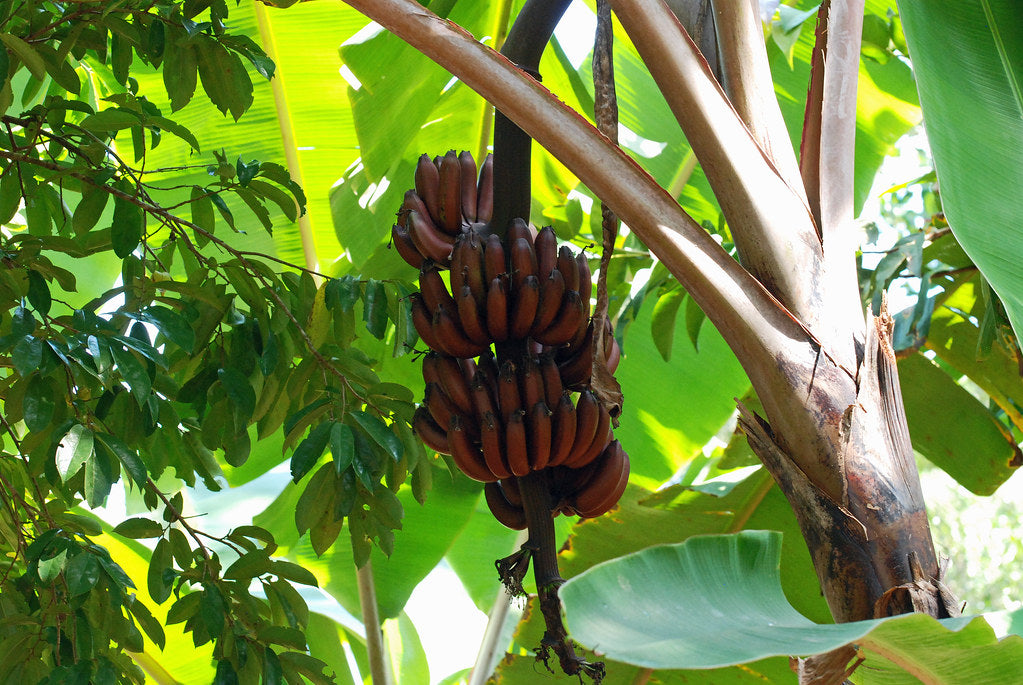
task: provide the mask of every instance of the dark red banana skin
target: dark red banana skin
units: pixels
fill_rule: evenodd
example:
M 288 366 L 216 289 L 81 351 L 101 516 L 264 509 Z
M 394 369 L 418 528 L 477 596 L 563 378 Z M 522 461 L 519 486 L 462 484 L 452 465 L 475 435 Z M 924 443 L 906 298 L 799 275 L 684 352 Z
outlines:
M 440 229 L 450 236 L 454 236 L 459 233 L 462 223 L 462 209 L 461 198 L 462 194 L 461 165 L 455 152 L 451 150 L 440 160 L 439 174 L 440 178 L 439 197 L 439 215 L 435 216 L 435 222 Z
M 499 478 L 510 478 L 512 474 L 504 454 L 504 439 L 502 423 L 494 413 L 487 411 L 480 417 L 480 438 L 483 457 L 488 469 Z
M 525 513 L 521 506 L 516 506 L 510 503 L 500 484 L 495 481 L 484 485 L 484 491 L 487 505 L 495 519 L 503 525 L 513 530 L 524 530 L 527 526 Z
M 553 353 L 544 353 L 540 357 L 538 366 L 543 383 L 544 393 L 544 398 L 547 405 L 552 408 L 556 407 L 564 391 L 564 386 L 558 366 L 555 361 Z
M 629 469 L 629 458 L 618 441 L 612 441 L 602 452 L 599 459 L 593 462 L 593 472 L 584 485 L 571 499 L 571 505 L 581 517 L 590 518 L 601 515 L 613 507 L 620 497 L 628 481 Z
M 431 217 L 439 217 L 439 194 L 440 180 L 439 171 L 428 155 L 424 154 L 418 159 L 415 175 L 415 190 L 428 208 Z
M 570 454 L 575 438 L 577 427 L 576 407 L 568 393 L 564 393 L 556 405 L 552 418 L 552 431 L 551 456 L 547 466 L 553 466 L 563 464 Z
M 529 464 L 532 470 L 537 471 L 541 470 L 548 465 L 551 453 L 552 429 L 552 412 L 542 400 L 535 403 L 531 408 L 527 417 L 527 427 L 529 431 L 527 440 L 528 448 Z
M 539 302 L 540 293 L 539 284 L 536 276 L 531 274 L 526 277 L 522 284 L 514 294 L 514 305 L 510 314 L 510 337 L 514 339 L 526 338 L 532 331 Z
M 462 416 L 458 408 L 447 396 L 439 385 L 435 383 L 427 383 L 425 387 L 423 406 L 425 406 L 438 426 L 449 426 L 454 416 Z
M 546 280 L 540 282 L 540 295 L 531 335 L 544 331 L 553 323 L 561 309 L 565 293 L 565 282 L 560 272 L 556 268 Z
M 521 394 L 519 388 L 517 368 L 511 360 L 506 360 L 501 367 L 498 382 L 498 400 L 500 408 L 500 415 L 507 422 L 509 416 L 513 413 L 523 409 Z
M 537 271 L 537 262 L 531 241 L 524 238 L 517 238 L 511 245 L 510 254 L 511 260 L 512 292 L 516 292 L 521 289 L 526 278 L 530 276 L 536 277 Z
M 461 416 L 454 415 L 449 425 L 448 438 L 452 450 L 451 454 L 457 467 L 468 477 L 481 482 L 493 482 L 498 479 L 487 467 L 481 449 L 474 441 Z
M 476 163 L 469 151 L 463 151 L 459 154 L 461 193 L 460 191 L 461 213 L 464 221 L 471 224 L 476 221 L 477 207 L 477 170 Z
M 598 422 L 593 439 L 587 447 L 580 452 L 571 454 L 564 464 L 572 468 L 582 468 L 598 457 L 612 438 L 612 432 L 610 424 L 610 415 L 604 407 L 600 405 Z
M 476 221 L 486 223 L 490 221 L 492 217 L 494 191 L 493 186 L 493 156 L 489 153 L 480 168 L 480 173 L 477 188 L 477 194 Z
M 505 455 L 510 469 L 515 476 L 525 476 L 530 470 L 525 419 L 525 412 L 520 409 L 510 415 L 506 420 L 505 433 L 506 444 Z
M 501 486 L 505 496 L 512 505 L 518 507 L 522 507 L 522 498 L 517 476 L 500 480 Z
M 407 218 L 410 237 L 420 253 L 445 268 L 449 265 L 454 243 L 453 237 L 443 234 L 428 217 L 422 215 L 415 211 L 410 211 Z
M 575 260 L 575 256 L 571 249 L 567 245 L 563 245 L 559 249 L 557 261 L 557 268 L 560 272 L 565 282 L 566 291 L 571 290 L 579 291 L 580 286 L 578 265 Z
M 484 278 L 486 283 L 490 284 L 495 278 L 499 278 L 507 273 L 508 267 L 506 259 L 506 252 L 504 246 L 499 237 L 495 234 L 491 234 L 487 237 L 484 247 Z
M 544 331 L 535 333 L 533 337 L 542 344 L 554 347 L 559 347 L 567 344 L 580 335 L 585 335 L 586 321 L 583 317 L 583 306 L 579 292 L 569 290 L 563 298 L 562 306 L 553 323 Z
M 459 358 L 468 358 L 475 357 L 483 353 L 487 346 L 474 343 L 468 337 L 456 319 L 444 308 L 440 308 L 435 312 L 432 324 L 435 337 L 441 345 L 440 349 L 451 356 Z
M 419 278 L 420 292 L 427 308 L 430 312 L 434 312 L 443 307 L 449 311 L 454 311 L 456 307 L 454 300 L 438 269 L 430 263 L 426 263 L 420 272 Z
M 409 295 L 411 307 L 411 315 L 414 327 L 422 340 L 429 347 L 434 350 L 442 350 L 443 348 L 440 342 L 437 338 L 433 328 L 433 315 L 427 308 L 420 293 L 413 293 Z
M 521 239 L 526 239 L 531 248 L 533 243 L 533 236 L 527 223 L 521 218 L 516 218 L 511 221 L 508 227 L 505 243 L 507 245 L 514 245 L 516 240 Z
M 457 310 L 461 326 L 469 340 L 478 345 L 489 346 L 491 339 L 485 325 L 485 320 L 481 317 L 479 304 L 473 296 L 470 287 L 466 285 L 461 288 L 457 304 Z
M 496 343 L 503 342 L 508 339 L 509 331 L 508 302 L 507 291 L 502 279 L 498 277 L 491 280 L 487 293 L 486 317 L 487 327 L 490 338 Z
M 392 227 L 392 242 L 396 250 L 403 260 L 411 266 L 415 268 L 421 268 L 425 260 L 425 258 L 418 250 L 409 233 L 407 227 L 396 224 Z
M 466 379 L 458 360 L 452 357 L 438 355 L 435 363 L 438 369 L 439 381 L 442 389 L 463 414 L 472 417 L 475 413 L 475 406 L 468 380 Z
M 446 431 L 439 426 L 424 406 L 420 406 L 416 410 L 413 420 L 412 425 L 415 432 L 427 447 L 444 454 L 450 454 L 451 450 Z
M 555 233 L 552 227 L 548 226 L 541 229 L 538 233 L 534 243 L 534 251 L 536 255 L 537 263 L 537 277 L 541 283 L 546 280 L 557 266 L 557 257 L 558 253 L 557 238 Z

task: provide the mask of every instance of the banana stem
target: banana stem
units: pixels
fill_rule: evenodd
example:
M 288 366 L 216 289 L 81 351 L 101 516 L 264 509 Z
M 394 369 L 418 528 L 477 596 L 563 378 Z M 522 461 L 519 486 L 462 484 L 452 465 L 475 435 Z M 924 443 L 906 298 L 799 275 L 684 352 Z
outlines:
M 530 172 L 532 139 L 498 110 L 494 122 L 494 182 L 495 192 L 492 218 L 490 223 L 493 231 L 503 238 L 510 220 L 523 217 L 528 223 L 531 203 L 531 181 Z M 538 68 L 542 53 L 571 0 L 528 0 L 518 15 L 501 49 L 501 53 L 522 70 L 539 80 Z
M 569 675 L 587 674 L 596 683 L 601 683 L 604 673 L 603 662 L 589 663 L 576 654 L 561 617 L 561 606 L 558 591 L 563 581 L 558 568 L 556 538 L 552 511 L 550 470 L 533 471 L 518 480 L 529 533 L 529 537 L 523 547 L 531 552 L 539 606 L 545 622 L 546 630 L 536 654 L 551 671 L 548 661 L 552 650 L 557 657 L 562 671 Z
M 383 643 L 383 639 L 375 591 L 375 586 L 371 563 L 368 559 L 365 564 L 357 570 L 357 578 L 367 649 L 369 657 L 372 682 L 384 685 L 391 685 L 393 681 Z

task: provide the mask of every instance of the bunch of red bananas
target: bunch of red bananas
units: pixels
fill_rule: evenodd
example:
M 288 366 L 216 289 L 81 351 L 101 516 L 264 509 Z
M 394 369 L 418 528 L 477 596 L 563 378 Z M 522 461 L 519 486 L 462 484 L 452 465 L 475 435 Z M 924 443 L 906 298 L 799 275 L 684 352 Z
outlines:
M 590 312 L 591 273 L 584 255 L 559 244 L 551 227 L 536 232 L 521 219 L 513 220 L 502 239 L 488 224 L 493 204 L 492 162 L 489 156 L 479 176 L 471 154 L 450 152 L 434 160 L 422 155 L 416 168 L 416 188 L 406 192 L 398 223 L 392 230 L 393 241 L 404 260 L 420 269 L 420 293 L 412 295 L 412 318 L 419 335 L 432 351 L 422 359 L 426 396 L 414 419 L 414 428 L 428 446 L 451 457 L 467 476 L 486 483 L 486 498 L 493 515 L 508 528 L 524 529 L 526 522 L 516 478 L 550 468 L 552 513 L 596 517 L 611 509 L 627 486 L 629 458 L 612 434 L 611 416 L 590 388 L 595 338 Z M 614 373 L 620 354 L 608 327 L 604 337 L 612 341 L 602 359 L 609 373 Z M 450 268 L 448 283 L 441 272 Z

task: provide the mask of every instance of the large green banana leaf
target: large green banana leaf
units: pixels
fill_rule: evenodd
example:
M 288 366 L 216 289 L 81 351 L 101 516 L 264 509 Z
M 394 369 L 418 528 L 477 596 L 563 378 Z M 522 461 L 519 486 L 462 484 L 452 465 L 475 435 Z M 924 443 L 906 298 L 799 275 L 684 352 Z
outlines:
M 858 656 L 865 658 L 853 678 L 860 683 L 944 683 L 1018 682 L 1023 675 L 1022 611 L 999 613 L 989 617 L 963 617 L 939 621 L 922 614 L 840 624 L 817 625 L 792 608 L 779 583 L 781 535 L 775 532 L 746 531 L 734 535 L 698 536 L 679 544 L 654 547 L 599 565 L 566 583 L 561 591 L 571 632 L 581 643 L 619 661 L 656 669 L 712 669 L 778 656 L 819 654 L 851 644 L 859 646 Z
M 1023 6 L 1015 0 L 967 0 L 951 3 L 934 0 L 899 2 L 906 39 L 916 74 L 926 129 L 934 158 L 945 214 L 957 239 L 1000 297 L 1017 336 L 1023 335 L 1023 179 Z

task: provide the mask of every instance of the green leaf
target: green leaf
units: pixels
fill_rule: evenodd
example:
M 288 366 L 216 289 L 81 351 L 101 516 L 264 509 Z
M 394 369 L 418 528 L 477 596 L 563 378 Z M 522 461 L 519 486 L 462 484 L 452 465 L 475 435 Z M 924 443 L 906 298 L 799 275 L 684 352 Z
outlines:
M 122 259 L 131 254 L 139 244 L 145 223 L 145 218 L 141 208 L 128 200 L 115 195 L 113 218 L 111 229 L 111 240 L 115 254 Z
M 165 44 L 164 59 L 162 73 L 163 82 L 170 99 L 172 112 L 179 110 L 191 100 L 197 84 L 197 74 L 198 54 L 194 43 L 181 28 L 170 25 L 166 28 L 169 33 Z
M 270 571 L 271 565 L 268 555 L 265 550 L 255 550 L 244 554 L 228 567 L 224 573 L 224 578 L 237 580 L 254 578 Z
M 331 426 L 330 437 L 330 447 L 336 472 L 339 477 L 351 464 L 355 455 L 355 442 L 351 427 L 341 422 L 336 422 Z
M 234 407 L 236 426 L 243 426 L 247 424 L 255 408 L 256 396 L 249 379 L 236 369 L 232 367 L 218 369 L 218 377 Z
M 139 114 L 126 109 L 116 108 L 108 108 L 85 117 L 80 125 L 87 130 L 98 133 L 109 133 L 142 125 L 142 120 Z
M 36 374 L 28 382 L 23 401 L 23 413 L 26 426 L 33 431 L 43 430 L 49 425 L 54 415 L 56 403 L 56 395 L 52 379 L 48 377 L 43 377 Z
M 281 578 L 294 582 L 314 587 L 318 587 L 318 582 L 314 574 L 310 571 L 302 566 L 288 561 L 280 560 L 275 560 L 271 562 L 270 571 Z
M 263 656 L 264 663 L 263 668 L 263 683 L 266 685 L 278 685 L 283 682 L 283 673 L 280 661 L 274 651 L 269 648 L 265 648 Z
M 215 40 L 203 36 L 197 41 L 198 53 L 198 71 L 205 92 L 216 107 L 224 114 L 230 112 L 236 122 L 253 103 L 253 86 L 242 61 L 236 54 L 228 51 Z
M 128 538 L 136 539 L 153 538 L 162 536 L 164 531 L 163 526 L 159 523 L 150 519 L 142 517 L 133 517 L 124 521 L 114 528 L 113 532 Z
M 44 315 L 48 313 L 51 305 L 51 297 L 48 284 L 43 276 L 38 272 L 34 270 L 28 270 L 28 287 L 27 298 L 29 302 L 35 310 Z
M 133 352 L 115 343 L 109 348 L 119 371 L 124 381 L 128 386 L 140 408 L 147 402 L 151 392 L 152 380 L 146 368 Z M 122 337 L 120 341 L 127 344 L 127 339 Z
M 186 319 L 176 311 L 165 306 L 153 305 L 138 314 L 138 319 L 154 325 L 161 334 L 187 352 L 192 352 L 195 342 L 195 335 L 193 330 Z
M 404 451 L 404 447 L 399 437 L 387 427 L 385 423 L 378 417 L 362 410 L 352 410 L 349 415 L 377 444 L 385 450 L 395 462 L 400 461 Z
M 999 642 L 990 626 L 980 617 L 937 620 L 921 614 L 841 624 L 816 625 L 791 608 L 779 583 L 780 534 L 768 531 L 746 531 L 734 535 L 696 536 L 680 544 L 652 547 L 595 567 L 566 582 L 560 590 L 571 635 L 584 645 L 598 645 L 609 658 L 653 669 L 710 668 L 743 663 L 771 656 L 820 654 L 856 642 L 867 661 L 860 666 L 862 674 L 881 668 L 891 671 L 903 667 L 926 682 L 943 683 L 1015 680 L 1023 676 L 1023 639 L 1014 636 Z
M 29 336 L 25 336 L 16 343 L 12 351 L 12 363 L 15 369 L 21 376 L 26 377 L 39 368 L 42 363 L 43 347 L 43 343 L 40 339 Z
M 67 549 L 62 549 L 59 553 L 46 559 L 39 560 L 37 568 L 39 577 L 42 582 L 47 584 L 51 582 L 63 571 L 67 561 Z
M 3 42 L 11 52 L 21 60 L 29 70 L 34 78 L 40 81 L 46 78 L 46 65 L 42 58 L 31 45 L 20 38 L 11 34 L 5 33 L 0 33 L 0 42 Z
M 88 183 L 82 183 L 82 197 L 75 209 L 72 216 L 72 226 L 76 235 L 80 236 L 91 230 L 99 220 L 111 195 L 106 190 Z
M 910 357 L 900 359 L 898 365 L 907 421 L 915 450 L 942 469 L 975 494 L 990 495 L 1015 472 L 1023 461 L 1023 454 L 1009 430 L 982 404 L 947 373 L 918 352 Z M 948 416 L 955 416 L 955 421 L 949 421 Z
M 679 287 L 676 288 L 658 298 L 655 303 L 651 321 L 651 332 L 653 340 L 657 348 L 665 362 L 670 361 L 675 329 L 675 324 L 678 311 L 686 296 L 686 292 Z
M 100 506 L 105 502 L 113 483 L 119 479 L 120 471 L 116 456 L 101 442 L 97 441 L 94 446 L 94 457 L 86 462 L 85 473 L 85 490 L 86 500 L 90 507 L 94 508 Z
M 72 597 L 76 597 L 90 591 L 98 582 L 100 574 L 100 567 L 99 562 L 93 554 L 84 551 L 77 554 L 68 562 L 65 573 L 65 578 L 68 586 L 68 590 Z
M 75 423 L 61 439 L 56 451 L 55 460 L 58 473 L 62 480 L 67 480 L 69 476 L 73 476 L 92 456 L 94 443 L 94 433 L 84 425 Z
M 153 616 L 148 607 L 136 596 L 132 596 L 126 604 L 131 613 L 153 643 L 163 650 L 166 645 L 166 638 L 162 624 Z
M 396 682 L 411 683 L 426 683 L 431 681 L 427 656 L 415 626 L 404 610 L 398 617 L 386 620 L 382 627 L 385 645 L 385 653 L 389 655 L 391 662 L 391 671 L 395 674 Z
M 118 460 L 134 483 L 142 489 L 148 478 L 148 472 L 145 464 L 134 449 L 129 447 L 118 438 L 112 435 L 104 433 L 96 433 L 97 443 L 109 449 Z
M 364 318 L 367 328 L 372 335 L 382 340 L 386 332 L 387 320 L 387 294 L 383 282 L 370 278 L 366 284 Z
M 902 23 L 916 75 L 927 134 L 941 188 L 942 207 L 951 228 L 962 247 L 980 269 L 1003 302 L 1017 337 L 1023 336 L 1023 275 L 1017 267 L 1023 251 L 1023 236 L 1016 229 L 1023 207 L 1023 115 L 1023 8 L 1016 0 L 974 0 L 952 4 L 928 0 L 900 5 Z
M 161 538 L 157 543 L 153 551 L 147 573 L 147 588 L 150 596 L 157 604 L 161 604 L 168 599 L 173 588 L 172 576 L 170 572 L 172 568 L 173 555 L 170 542 L 167 538 Z
M 313 467 L 325 450 L 330 434 L 332 422 L 327 421 L 321 423 L 311 430 L 308 436 L 302 440 L 296 448 L 291 458 L 290 467 L 293 482 L 298 483 L 307 472 Z
M 21 183 L 15 166 L 9 166 L 0 179 L 0 224 L 6 224 L 12 219 L 17 211 L 22 199 Z M 5 57 L 7 51 L 0 51 Z

